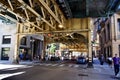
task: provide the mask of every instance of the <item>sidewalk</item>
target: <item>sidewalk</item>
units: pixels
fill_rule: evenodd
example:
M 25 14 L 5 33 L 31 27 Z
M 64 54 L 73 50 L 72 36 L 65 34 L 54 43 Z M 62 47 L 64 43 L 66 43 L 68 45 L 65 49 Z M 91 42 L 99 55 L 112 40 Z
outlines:
M 30 64 L 30 65 L 33 64 L 31 61 L 25 61 L 21 62 L 18 64 L 13 64 L 12 62 L 8 61 L 1 60 L 0 63 L 0 70 L 9 69 L 15 68 L 19 68 L 26 67 Z
M 0 64 L 12 64 L 12 62 L 3 60 L 0 60 Z
M 9 64 L 0 64 L 0 70 L 8 69 L 17 68 L 23 67 L 27 67 L 27 65 L 19 65 L 11 64 L 13 65 Z
M 81 80 L 120 80 L 120 76 L 116 77 L 115 77 L 114 73 L 114 69 L 113 65 L 112 68 L 106 63 L 105 63 L 102 65 L 100 65 L 99 61 L 96 57 L 93 61 L 94 63 L 93 64 L 93 68 L 78 69 L 75 70 L 78 71 L 78 79 Z
M 120 77 L 115 77 L 114 74 L 114 69 L 109 67 L 108 65 L 98 65 L 94 64 L 94 68 L 88 68 L 80 70 L 79 71 L 79 77 L 80 75 L 79 80 L 120 80 Z

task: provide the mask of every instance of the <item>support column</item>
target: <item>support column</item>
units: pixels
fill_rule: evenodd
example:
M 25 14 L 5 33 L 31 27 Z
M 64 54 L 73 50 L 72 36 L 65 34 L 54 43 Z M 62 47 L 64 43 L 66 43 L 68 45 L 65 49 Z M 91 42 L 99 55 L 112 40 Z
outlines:
M 19 33 L 18 35 L 20 27 L 19 23 L 17 23 L 17 29 L 16 36 L 15 47 L 15 51 L 13 63 L 18 64 L 19 64 L 19 55 L 18 57 L 19 53 Z
M 91 29 L 88 33 L 88 41 L 89 39 L 88 44 L 88 63 L 87 67 L 89 68 L 93 68 L 93 60 L 92 62 L 93 58 L 92 53 L 92 49 L 91 36 Z
M 32 37 L 31 42 L 31 56 L 33 62 L 34 59 L 34 43 L 35 41 Z
M 45 48 L 46 50 L 47 41 L 45 35 L 44 38 L 43 45 L 42 56 L 41 54 L 42 60 L 45 56 L 46 52 Z

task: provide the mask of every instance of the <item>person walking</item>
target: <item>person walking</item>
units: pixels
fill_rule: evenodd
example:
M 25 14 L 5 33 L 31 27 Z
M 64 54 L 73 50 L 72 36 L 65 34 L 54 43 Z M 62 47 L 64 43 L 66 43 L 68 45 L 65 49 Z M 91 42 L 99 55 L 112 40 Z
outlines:
M 116 77 L 119 72 L 119 63 L 120 59 L 117 55 L 116 53 L 114 58 L 113 56 L 113 58 L 114 70 L 115 75 Z
M 102 53 L 99 57 L 100 63 L 102 66 L 104 62 L 104 57 Z
M 22 59 L 23 61 L 23 56 L 24 58 L 22 50 L 19 55 L 20 62 Z

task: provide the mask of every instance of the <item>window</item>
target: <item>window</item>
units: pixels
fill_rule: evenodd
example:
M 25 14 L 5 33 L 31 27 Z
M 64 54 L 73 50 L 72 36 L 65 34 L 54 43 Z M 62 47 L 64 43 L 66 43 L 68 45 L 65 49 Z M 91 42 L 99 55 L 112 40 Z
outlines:
M 2 48 L 1 56 L 1 60 L 9 60 L 9 56 L 10 48 L 8 47 L 4 47 L 6 48 Z
M 11 36 L 9 35 L 5 35 L 4 34 L 2 43 L 5 44 L 10 44 L 11 42 Z
M 112 47 L 110 45 L 110 55 L 108 56 L 112 56 Z
M 108 40 L 110 40 L 110 23 L 107 24 L 108 34 Z M 119 29 L 120 29 L 120 28 L 119 27 Z
M 26 41 L 27 39 L 28 38 L 24 37 L 21 39 L 21 45 L 26 45 Z
M 104 35 L 103 33 L 104 37 L 104 42 L 106 42 L 106 31 L 104 29 Z
M 120 19 L 117 20 L 118 24 L 118 29 L 120 32 Z

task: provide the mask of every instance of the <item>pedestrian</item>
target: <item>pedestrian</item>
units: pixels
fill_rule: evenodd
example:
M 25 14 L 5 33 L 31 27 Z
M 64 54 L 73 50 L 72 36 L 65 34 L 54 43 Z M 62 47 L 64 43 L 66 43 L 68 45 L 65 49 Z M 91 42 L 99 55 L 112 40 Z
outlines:
M 20 51 L 19 58 L 21 60 L 23 60 L 23 56 L 24 58 L 22 51 Z
M 114 58 L 113 56 L 113 58 L 114 70 L 115 75 L 116 77 L 119 72 L 119 63 L 120 59 L 117 55 L 116 53 Z
M 99 57 L 100 63 L 102 66 L 104 62 L 104 57 L 102 53 Z

